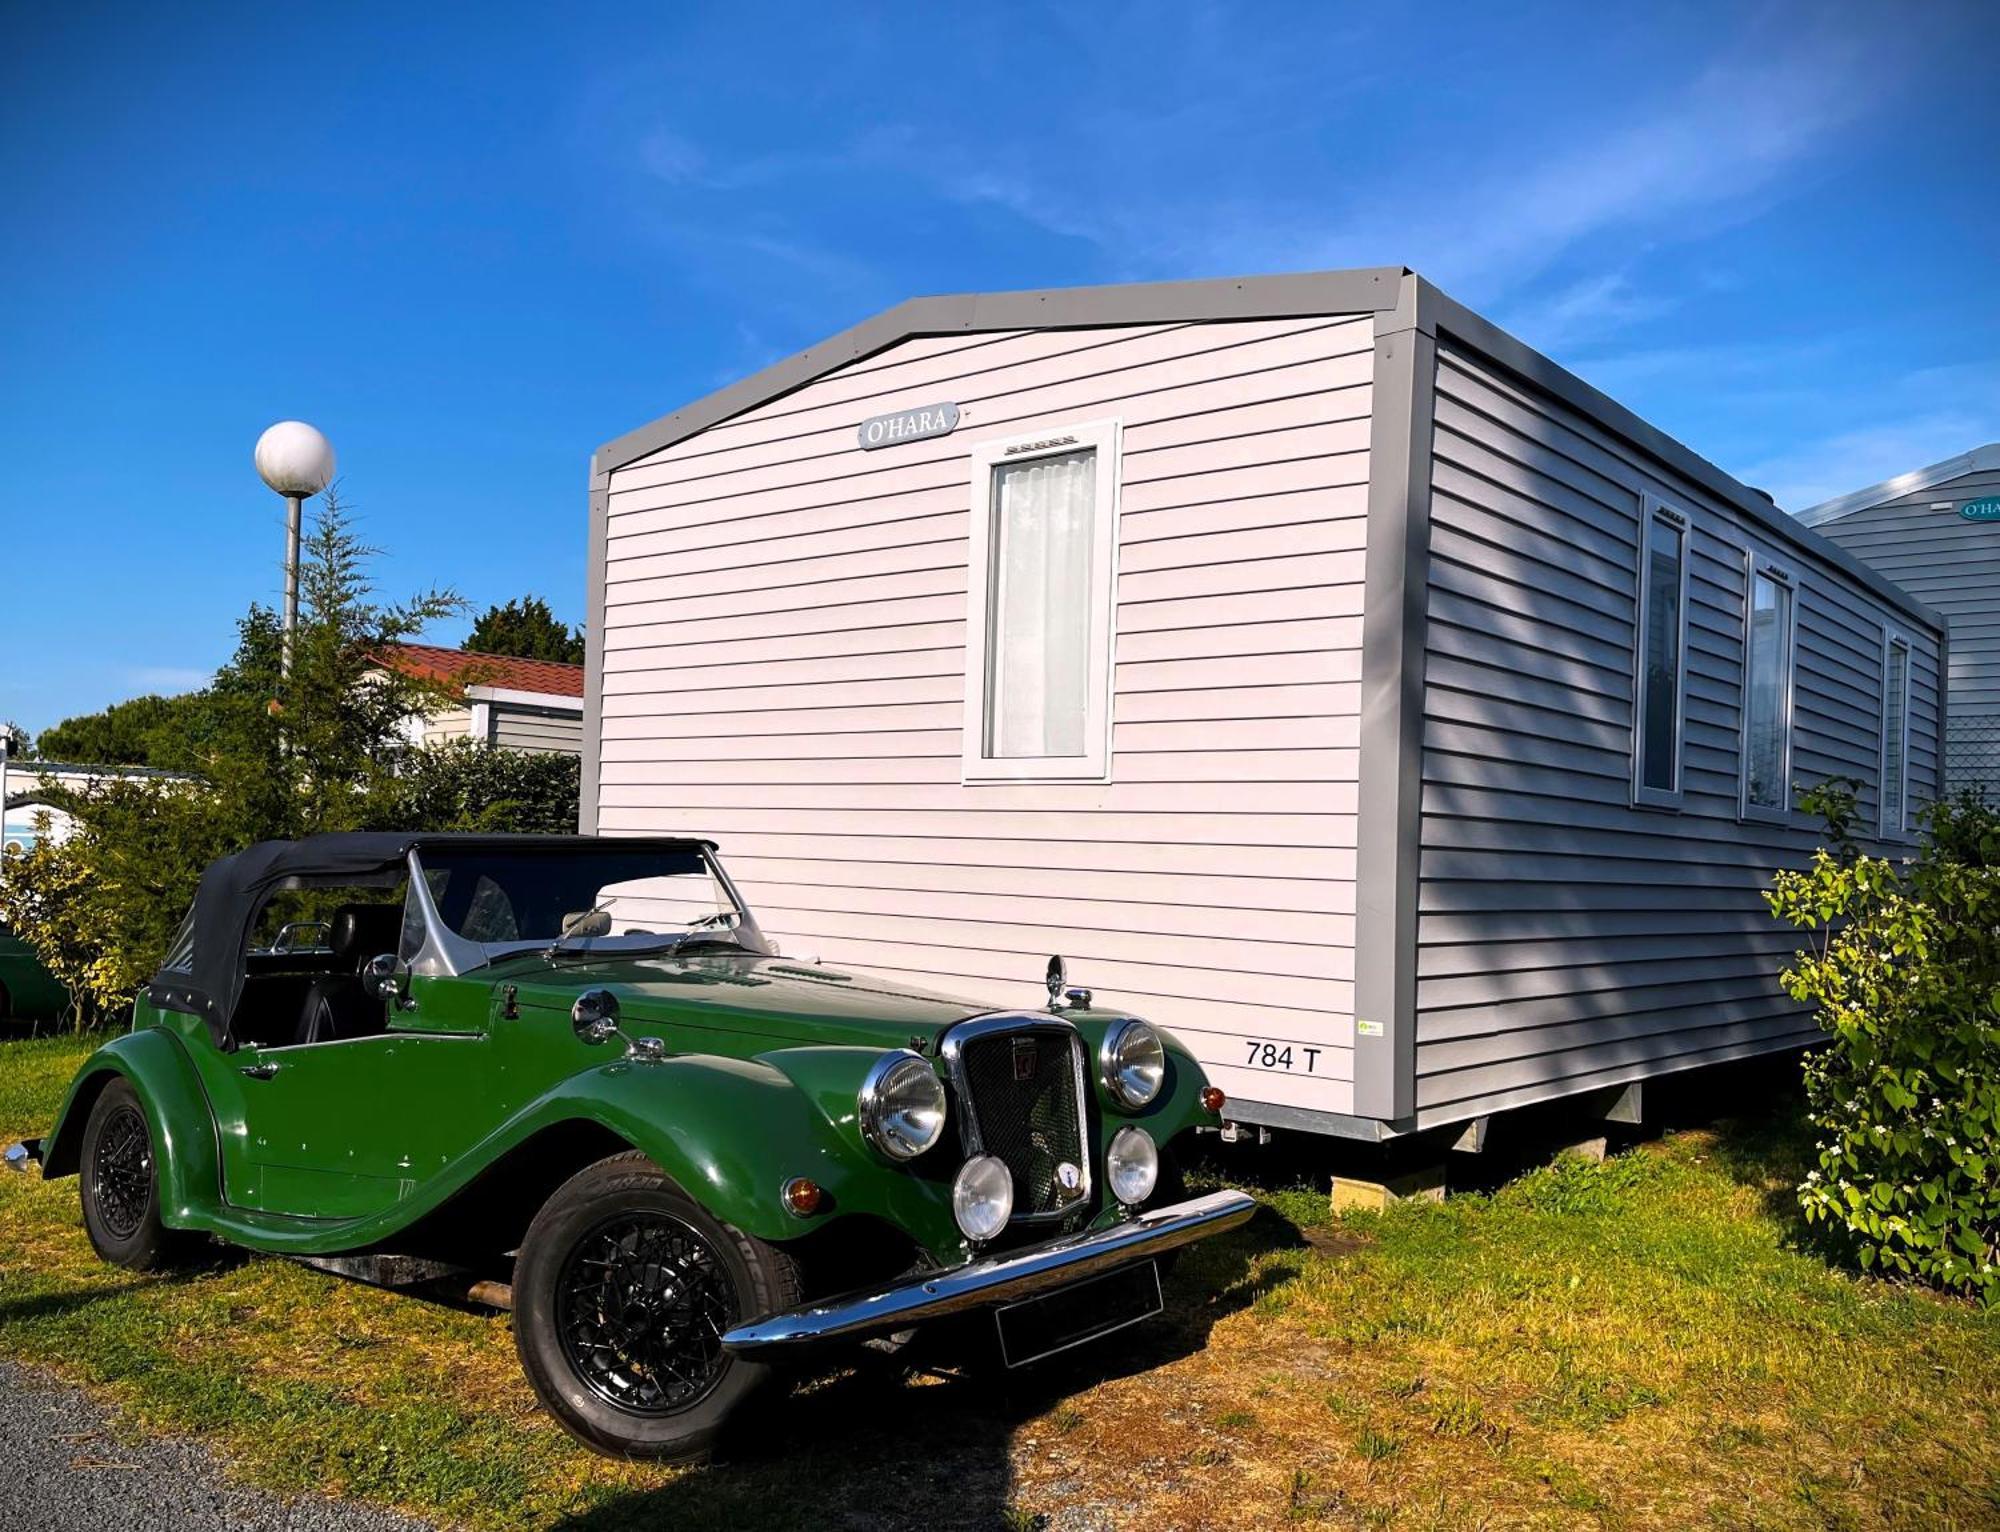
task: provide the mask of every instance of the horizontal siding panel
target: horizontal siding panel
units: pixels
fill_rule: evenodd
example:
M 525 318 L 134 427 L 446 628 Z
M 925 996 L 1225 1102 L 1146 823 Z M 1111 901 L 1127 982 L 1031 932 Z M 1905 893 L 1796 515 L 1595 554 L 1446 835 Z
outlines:
M 1215 926 L 1199 937 L 1186 930 L 1186 912 L 1154 920 L 1166 929 L 1131 929 L 1153 906 L 1136 906 L 1110 924 L 1097 912 L 1034 923 L 1023 917 L 1057 913 L 1015 905 L 1002 920 L 995 900 L 973 899 L 971 912 L 945 918 L 933 902 L 904 900 L 895 911 L 877 911 L 878 897 L 858 897 L 853 905 L 841 908 L 822 896 L 805 904 L 782 890 L 759 885 L 755 903 L 759 922 L 778 930 L 808 932 L 823 942 L 839 941 L 845 948 L 889 934 L 906 945 L 1012 954 L 1063 950 L 1067 958 L 1183 972 L 1242 968 L 1271 979 L 1352 980 L 1352 921 L 1342 943 L 1332 943 L 1330 930 L 1317 930 L 1307 942 L 1286 942 L 1266 935 L 1253 937 Z
M 1037 843 L 1066 840 L 1082 832 L 1106 842 L 1166 841 L 1248 848 L 1352 847 L 1354 834 L 1352 813 L 1233 815 L 1129 810 L 1092 816 L 1056 810 L 1018 811 L 964 807 L 937 810 L 847 811 L 823 814 L 785 809 L 721 808 L 684 809 L 649 801 L 649 789 L 605 785 L 603 808 L 642 810 L 661 822 L 651 827 L 662 833 L 719 837 L 741 831 L 773 832 L 823 818 L 839 826 L 837 834 L 854 837 L 883 836 L 905 833 L 970 840 L 988 837 Z
M 801 751 L 790 754 L 750 753 L 742 756 L 692 757 L 671 748 L 675 742 L 620 742 L 623 758 L 607 753 L 603 761 L 603 782 L 652 783 L 668 786 L 734 785 L 744 789 L 743 801 L 756 801 L 755 789 L 766 785 L 895 784 L 958 784 L 962 768 L 955 735 L 934 735 L 952 748 L 923 754 L 906 750 L 844 757 Z M 1351 750 L 1213 750 L 1131 754 L 1120 761 L 1116 775 L 1119 784 L 1288 784 L 1317 785 L 1356 781 L 1358 752 Z
M 718 840 L 726 857 L 755 856 L 947 865 L 967 864 L 1029 870 L 1103 870 L 1174 876 L 1223 872 L 1274 879 L 1320 879 L 1351 886 L 1355 876 L 1354 848 L 1278 845 L 1255 848 L 1254 855 L 1210 842 L 1200 844 L 1153 841 L 1104 841 L 1073 838 L 988 840 L 971 837 L 927 837 L 906 826 L 900 834 L 854 834 L 829 829 L 783 832 L 737 829 Z M 659 810 L 613 806 L 603 815 L 603 833 L 693 833 Z
M 867 935 L 823 934 L 813 929 L 790 929 L 776 924 L 769 932 L 789 956 L 816 956 L 866 969 L 994 980 L 1018 974 L 1020 983 L 1038 985 L 1049 955 L 1048 944 L 1015 950 L 966 947 L 892 939 L 886 929 Z M 1118 1006 L 1153 998 L 1200 1002 L 1214 999 L 1214 969 L 1131 962 L 1099 956 L 1092 949 L 1092 932 L 1068 933 L 1071 944 L 1063 952 L 1073 979 Z M 1301 1012 L 1300 1024 L 1316 1014 L 1352 1014 L 1352 985 L 1344 980 L 1240 972 L 1228 990 L 1230 1001 L 1252 1025 L 1269 1024 L 1258 1008 L 1275 1007 Z M 1206 1030 L 1223 1031 L 1219 1015 L 1202 1018 Z
M 798 810 L 815 815 L 899 812 L 911 816 L 940 815 L 969 820 L 1001 819 L 1015 814 L 1111 816 L 1121 820 L 1135 814 L 1199 816 L 1235 815 L 1268 821 L 1274 816 L 1352 816 L 1357 788 L 1350 782 L 1263 783 L 1252 799 L 1228 782 L 1165 783 L 1116 781 L 1104 784 L 1027 783 L 937 784 L 737 784 L 709 786 L 686 783 L 638 762 L 619 766 L 619 774 L 648 773 L 655 779 L 605 780 L 621 802 L 653 802 L 691 815 L 750 806 L 761 812 Z
M 914 912 L 967 916 L 975 908 L 992 911 L 994 897 L 1042 911 L 1041 924 L 1050 922 L 1049 910 L 1111 928 L 1138 919 L 1133 910 L 1151 910 L 1148 929 L 1198 935 L 1210 917 L 1225 912 L 1256 921 L 1270 915 L 1279 940 L 1309 940 L 1304 931 L 1351 928 L 1354 906 L 1352 884 L 1317 878 L 1253 877 L 1227 871 L 1170 874 L 1055 867 L 998 867 L 966 863 L 913 863 L 731 854 L 727 860 L 734 876 L 754 884 L 766 898 L 801 908 L 819 907 L 829 896 L 852 890 L 870 897 L 870 909 L 899 910 L 898 900 L 912 901 Z
M 1558 1054 L 1422 1080 L 1418 1082 L 1418 1124 L 1426 1126 L 1548 1099 L 1551 1094 L 1584 1091 L 1771 1052 L 1798 1050 L 1821 1035 L 1809 1026 L 1776 1018 L 1750 1027 L 1670 1033 L 1597 1048 Z
M 1119 633 L 1116 652 L 1120 662 L 1146 662 L 1340 651 L 1358 654 L 1362 635 L 1362 618 L 1309 617 L 1219 625 L 1198 629 L 1178 628 Z

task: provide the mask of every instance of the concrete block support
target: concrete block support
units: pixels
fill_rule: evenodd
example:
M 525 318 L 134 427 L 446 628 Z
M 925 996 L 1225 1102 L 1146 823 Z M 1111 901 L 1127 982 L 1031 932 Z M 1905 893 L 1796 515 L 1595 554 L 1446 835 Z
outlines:
M 1445 1171 L 1442 1163 L 1417 1167 L 1379 1182 L 1344 1176 L 1333 1177 L 1331 1192 L 1331 1209 L 1337 1215 L 1350 1211 L 1382 1211 L 1395 1202 L 1411 1200 L 1442 1202 L 1445 1196 Z

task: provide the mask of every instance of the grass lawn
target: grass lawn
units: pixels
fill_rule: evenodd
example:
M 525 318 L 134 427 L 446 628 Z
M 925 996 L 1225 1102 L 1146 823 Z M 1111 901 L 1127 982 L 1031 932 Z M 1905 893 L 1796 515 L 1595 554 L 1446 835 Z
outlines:
M 1170 1285 L 1170 1318 L 1041 1369 L 990 1384 L 869 1369 L 815 1381 L 765 1412 L 729 1462 L 682 1472 L 609 1463 L 573 1447 L 538 1409 L 517 1367 L 506 1322 L 342 1282 L 283 1261 L 253 1258 L 188 1278 L 140 1279 L 96 1262 L 79 1227 L 75 1182 L 0 1181 L 0 1353 L 99 1388 L 142 1426 L 201 1435 L 247 1477 L 282 1490 L 330 1489 L 480 1528 L 690 1525 L 1073 1528 L 1250 1526 L 1989 1527 L 2000 1525 L 2000 1313 L 1838 1270 L 1803 1248 L 1787 1192 L 1804 1151 L 1789 1103 L 1765 1116 L 1670 1133 L 1596 1165 L 1565 1161 L 1524 1173 L 1493 1192 L 1331 1221 L 1323 1190 L 1265 1190 L 1263 1217 L 1182 1260 Z M 43 1131 L 86 1044 L 49 1040 L 0 1044 L 0 1140 Z

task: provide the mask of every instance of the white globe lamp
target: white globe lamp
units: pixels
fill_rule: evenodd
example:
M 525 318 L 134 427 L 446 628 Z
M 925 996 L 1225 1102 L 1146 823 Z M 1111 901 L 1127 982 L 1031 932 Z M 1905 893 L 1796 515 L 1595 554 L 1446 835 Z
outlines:
M 293 636 L 297 623 L 297 590 L 302 501 L 323 491 L 334 478 L 336 460 L 333 447 L 322 432 L 301 421 L 282 421 L 269 427 L 259 438 L 254 451 L 255 467 L 266 486 L 286 499 L 288 505 L 286 575 L 281 666 L 288 675 L 291 665 Z

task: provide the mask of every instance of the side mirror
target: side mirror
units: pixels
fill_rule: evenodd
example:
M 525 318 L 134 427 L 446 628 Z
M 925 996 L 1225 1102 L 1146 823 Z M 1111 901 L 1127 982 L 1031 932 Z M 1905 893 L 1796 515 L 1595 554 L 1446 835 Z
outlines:
M 626 1046 L 626 1060 L 639 1063 L 657 1063 L 666 1057 L 665 1046 L 660 1038 L 653 1036 L 632 1037 L 624 1033 L 618 1023 L 619 1008 L 615 995 L 605 989 L 592 989 L 579 996 L 572 1006 L 572 1022 L 576 1037 L 588 1044 L 600 1044 L 615 1038 L 623 1040 Z
M 618 1035 L 620 1030 L 617 1021 L 619 1009 L 616 997 L 608 990 L 592 989 L 579 996 L 572 1006 L 573 1029 L 580 1040 L 590 1044 L 601 1044 Z
M 405 992 L 405 970 L 396 955 L 385 953 L 370 959 L 362 969 L 361 980 L 364 988 L 373 998 L 386 1002 L 394 1002 L 400 1007 L 408 1004 Z

